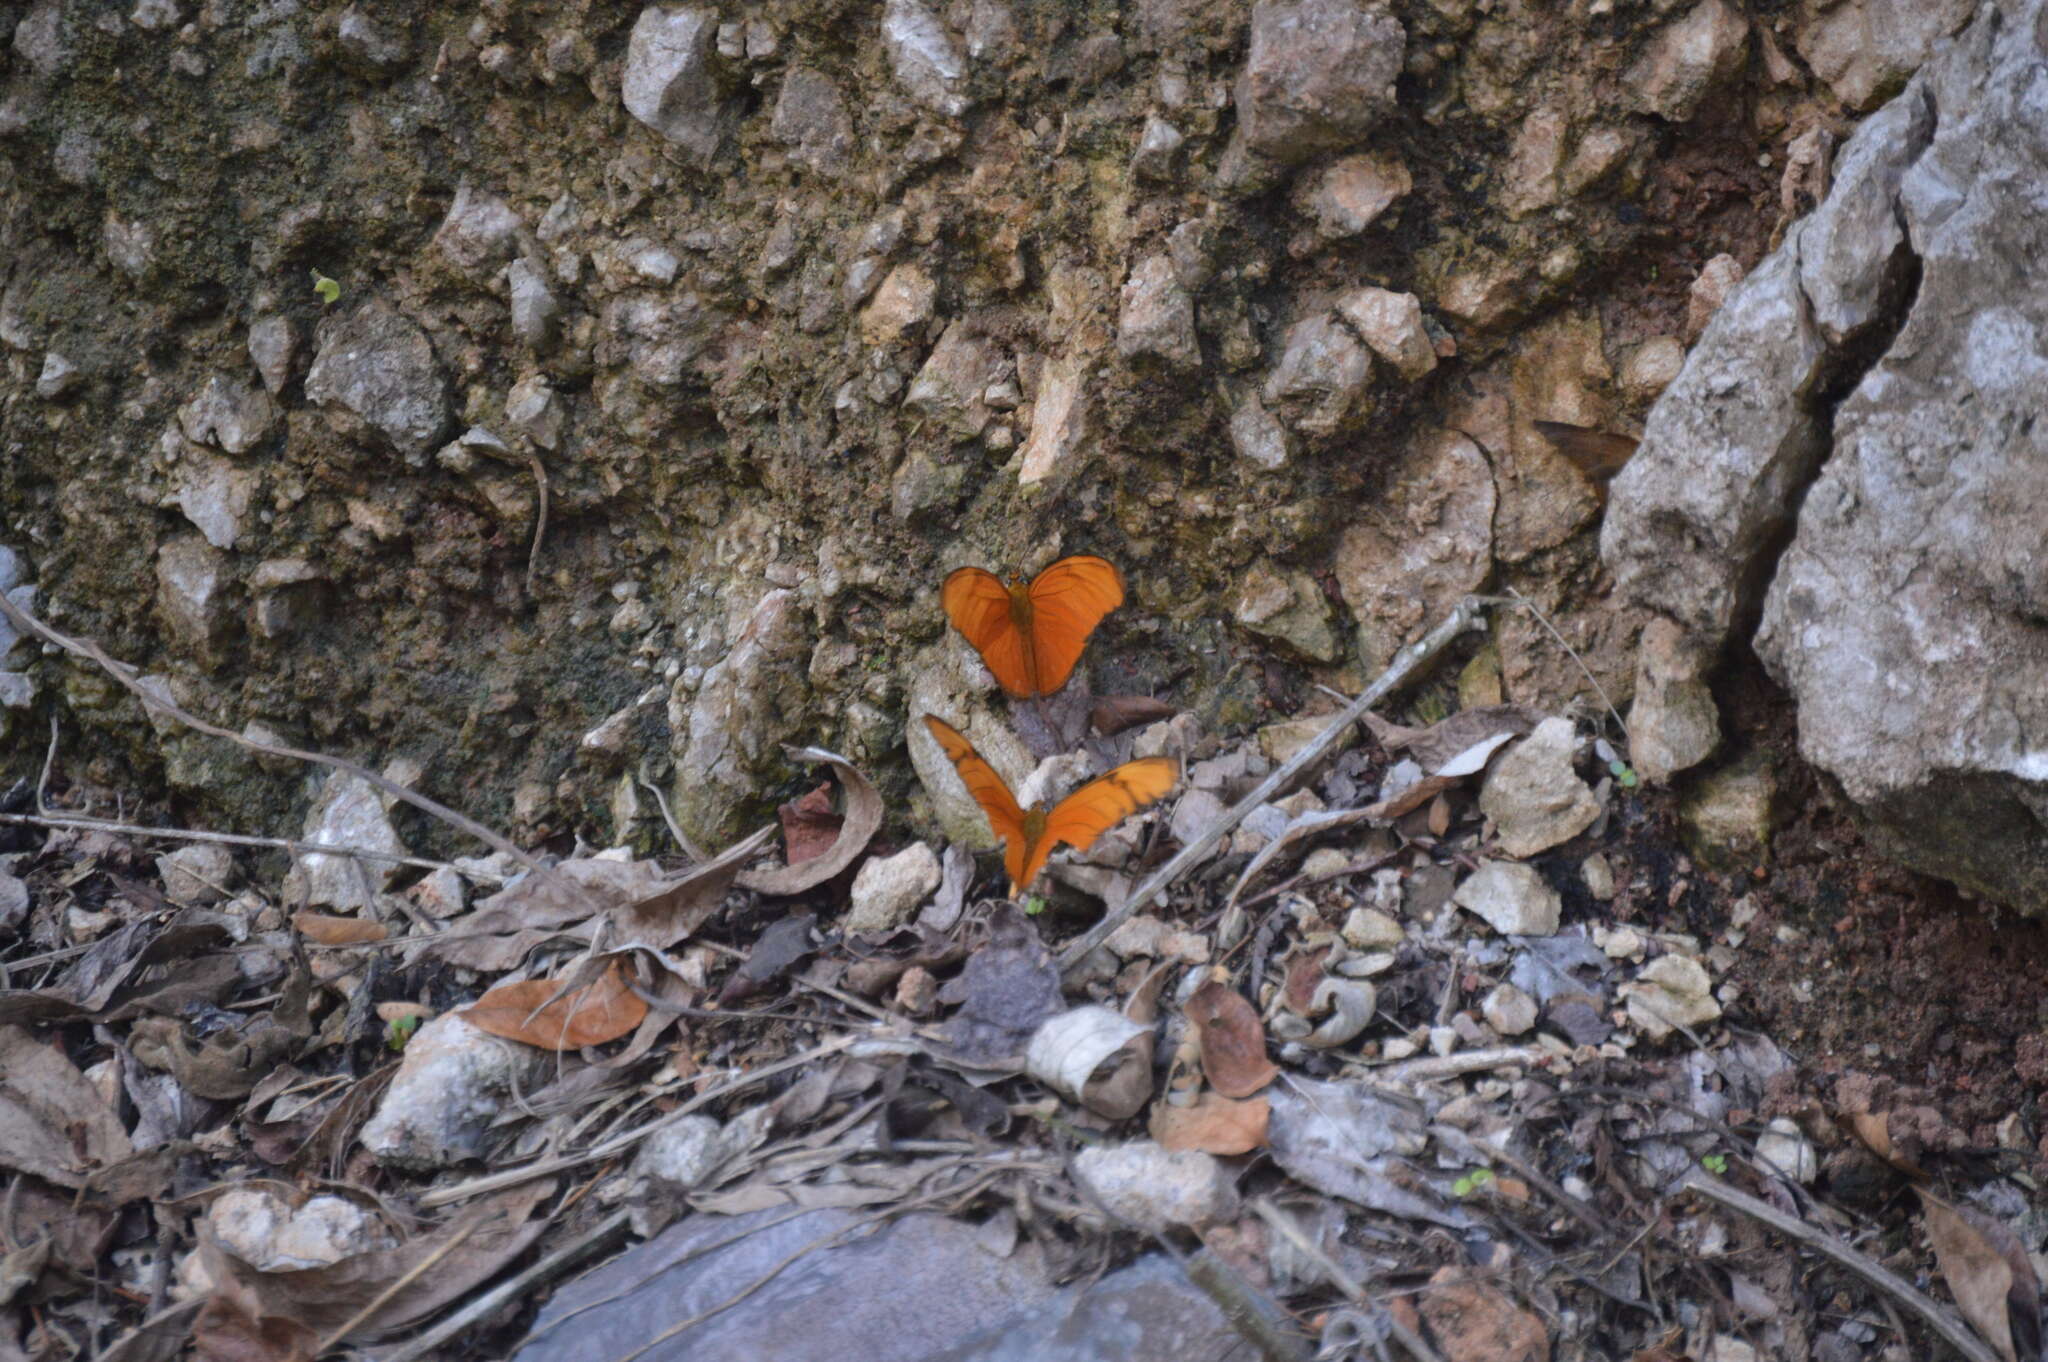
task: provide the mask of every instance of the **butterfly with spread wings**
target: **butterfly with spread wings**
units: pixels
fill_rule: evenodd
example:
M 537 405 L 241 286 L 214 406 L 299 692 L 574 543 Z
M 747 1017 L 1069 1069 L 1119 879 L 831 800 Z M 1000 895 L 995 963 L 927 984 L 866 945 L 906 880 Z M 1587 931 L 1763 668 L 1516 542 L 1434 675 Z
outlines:
M 1125 600 L 1123 581 L 1118 569 L 1100 556 L 1076 555 L 1053 562 L 1027 584 L 1020 576 L 1005 580 L 979 567 L 963 567 L 949 574 L 942 586 L 941 601 L 952 625 L 974 646 L 1005 692 L 1019 699 L 1049 696 L 1064 687 L 1096 626 Z
M 1005 864 L 1014 898 L 1029 889 L 1057 845 L 1063 842 L 1083 852 L 1121 819 L 1157 801 L 1172 789 L 1180 774 L 1177 761 L 1163 756 L 1130 761 L 1087 783 L 1050 806 L 1038 804 L 1026 811 L 1018 802 L 1006 782 L 959 731 L 933 715 L 923 719 L 1003 843 Z

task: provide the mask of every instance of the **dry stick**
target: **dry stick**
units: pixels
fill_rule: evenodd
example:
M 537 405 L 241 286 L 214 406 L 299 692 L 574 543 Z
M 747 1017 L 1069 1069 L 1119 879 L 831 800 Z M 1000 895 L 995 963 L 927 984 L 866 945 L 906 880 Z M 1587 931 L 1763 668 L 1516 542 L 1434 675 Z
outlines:
M 536 480 L 538 499 L 537 518 L 533 539 L 530 546 L 525 585 L 528 602 L 534 600 L 538 565 L 548 517 L 549 501 L 549 484 L 545 468 L 538 456 L 530 453 L 528 457 Z
M 461 869 L 443 861 L 344 845 L 313 844 L 294 839 L 150 826 L 82 816 L 43 816 L 27 814 L 0 814 L 0 824 L 26 825 L 61 830 L 103 831 L 146 838 L 286 850 L 298 854 L 315 854 L 356 858 L 431 870 L 450 869 L 469 878 L 502 879 L 486 872 Z
M 1292 1218 L 1266 1197 L 1252 1200 L 1251 1209 L 1323 1273 L 1333 1285 L 1355 1303 L 1365 1305 L 1386 1322 L 1390 1333 L 1420 1362 L 1441 1362 L 1440 1357 L 1422 1337 L 1404 1324 L 1389 1310 L 1370 1303 L 1364 1285 L 1351 1276 L 1299 1228 Z
M 422 1209 L 449 1204 L 598 1161 L 632 1147 L 642 1139 L 706 1105 L 775 1075 L 852 1046 L 860 1037 L 854 1033 L 846 1034 L 708 1089 L 646 1125 L 610 1138 L 579 1152 L 476 1178 L 469 1182 L 428 1192 L 418 1199 Z
M 401 1292 L 468 1240 L 484 1222 L 480 1215 L 381 1291 L 345 1322 L 332 1331 L 320 1343 L 313 1354 L 317 1359 L 335 1348 L 351 1333 L 362 1326 Z
M 506 838 L 468 816 L 344 758 L 251 739 L 192 715 L 169 699 L 153 694 L 140 684 L 136 667 L 115 660 L 94 642 L 67 635 L 26 612 L 0 593 L 0 610 L 21 633 L 33 635 L 65 651 L 91 660 L 144 704 L 145 712 L 160 711 L 197 731 L 257 753 L 330 767 L 358 778 L 384 794 L 408 804 L 507 855 L 537 875 L 543 882 L 562 889 L 576 902 L 588 905 L 595 914 L 605 910 L 578 884 L 550 870 Z
M 1873 1287 L 1920 1316 L 1941 1337 L 1969 1362 L 1999 1362 L 1998 1355 L 1947 1309 L 1866 1256 L 1802 1220 L 1789 1215 L 1694 1168 L 1680 1185 L 1717 1203 L 1750 1216 L 1800 1244 L 1820 1252 L 1861 1277 Z
M 1335 716 L 1317 736 L 1135 889 L 1129 898 L 1065 950 L 1058 961 L 1061 970 L 1071 969 L 1123 924 L 1205 856 L 1210 848 L 1282 787 L 1327 754 L 1366 711 L 1436 658 L 1451 642 L 1477 622 L 1487 602 L 1468 595 L 1422 639 L 1398 653 L 1393 663 L 1360 695 Z
M 525 1296 L 532 1287 L 549 1280 L 585 1256 L 623 1234 L 629 1226 L 630 1211 L 620 1210 L 600 1221 L 589 1230 L 526 1269 L 474 1299 L 424 1333 L 414 1337 L 395 1352 L 379 1353 L 379 1362 L 414 1362 L 511 1302 Z

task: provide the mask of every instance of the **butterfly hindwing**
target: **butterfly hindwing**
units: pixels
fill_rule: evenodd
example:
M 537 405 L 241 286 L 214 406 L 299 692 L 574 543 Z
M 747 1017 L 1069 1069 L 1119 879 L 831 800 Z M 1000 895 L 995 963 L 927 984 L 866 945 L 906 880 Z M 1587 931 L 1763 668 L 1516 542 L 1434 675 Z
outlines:
M 1010 593 L 998 577 L 978 567 L 963 567 L 949 574 L 942 585 L 942 604 L 952 624 L 975 648 L 1006 693 L 1021 697 L 1033 694 L 1034 669 L 1026 652 L 1026 642 L 1012 619 Z
M 1037 693 L 1051 695 L 1066 684 L 1091 635 L 1102 619 L 1124 601 L 1124 586 L 1118 569 L 1106 560 L 1092 555 L 1075 555 L 1052 563 L 1033 580 L 1027 592 L 1032 606 L 1032 650 L 1036 666 Z
M 1018 881 L 1029 851 L 1023 811 L 1003 778 L 974 748 L 969 740 L 950 725 L 932 715 L 924 715 L 925 723 L 959 774 L 966 788 L 987 817 L 992 830 L 1003 843 L 1005 866 L 1013 881 Z

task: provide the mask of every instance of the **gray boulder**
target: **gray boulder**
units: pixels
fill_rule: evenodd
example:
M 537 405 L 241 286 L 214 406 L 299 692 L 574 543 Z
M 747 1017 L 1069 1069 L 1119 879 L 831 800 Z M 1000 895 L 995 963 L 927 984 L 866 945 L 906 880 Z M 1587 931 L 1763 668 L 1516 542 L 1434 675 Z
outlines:
M 439 443 L 451 422 L 446 386 L 427 335 L 416 323 L 380 302 L 373 302 L 338 320 L 323 321 L 318 334 L 318 350 L 304 385 L 307 397 L 341 416 L 344 426 L 365 425 L 403 453 L 422 457 Z

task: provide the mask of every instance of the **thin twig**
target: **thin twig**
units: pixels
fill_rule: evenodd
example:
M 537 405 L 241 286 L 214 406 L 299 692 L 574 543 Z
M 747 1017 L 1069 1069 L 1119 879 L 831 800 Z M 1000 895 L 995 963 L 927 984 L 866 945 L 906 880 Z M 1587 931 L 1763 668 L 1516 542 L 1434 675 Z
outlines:
M 528 458 L 536 480 L 538 500 L 536 525 L 529 553 L 525 586 L 528 600 L 534 600 L 538 566 L 549 512 L 549 484 L 545 468 L 538 456 L 530 453 Z
M 399 1294 L 468 1240 L 484 1222 L 485 1217 L 478 1215 L 419 1262 L 388 1285 L 346 1321 L 328 1334 L 314 1351 L 316 1359 L 332 1350 L 357 1329 L 361 1327 Z
M 1441 1358 L 1421 1336 L 1401 1322 L 1390 1310 L 1369 1299 L 1364 1285 L 1349 1274 L 1299 1228 L 1293 1219 L 1267 1198 L 1261 1197 L 1251 1201 L 1251 1209 L 1294 1248 L 1317 1267 L 1338 1290 L 1385 1322 L 1393 1336 L 1420 1362 L 1441 1362 Z
M 1723 1206 L 1752 1217 L 1790 1239 L 1828 1257 L 1865 1280 L 1869 1285 L 1918 1315 L 1967 1362 L 1999 1362 L 1998 1355 L 1950 1311 L 1874 1261 L 1817 1228 L 1733 1188 L 1698 1169 L 1691 1170 L 1680 1185 Z
M 149 826 L 83 816 L 0 814 L 0 824 L 28 825 L 53 829 L 100 831 L 147 838 L 284 850 L 303 855 L 315 854 L 346 857 L 434 870 L 449 869 L 467 878 L 505 880 L 503 876 L 475 870 L 465 870 L 443 861 L 342 845 L 315 844 L 293 839 Z
M 686 835 L 673 815 L 663 793 L 658 785 L 635 776 L 636 783 L 653 795 L 665 823 L 676 844 L 692 861 L 700 864 L 710 859 L 709 855 Z
M 418 1200 L 423 1209 L 449 1204 L 608 1158 L 632 1147 L 650 1135 L 710 1103 L 747 1088 L 763 1080 L 850 1047 L 861 1037 L 855 1033 L 847 1033 L 794 1055 L 715 1085 L 647 1124 L 604 1141 L 579 1152 L 475 1178 L 468 1182 L 424 1193 Z
M 1279 790 L 1328 753 L 1371 706 L 1409 680 L 1478 620 L 1486 602 L 1467 596 L 1422 639 L 1398 653 L 1393 663 L 1358 697 L 1336 715 L 1318 735 L 1138 886 L 1126 901 L 1065 949 L 1058 962 L 1062 970 L 1071 969 L 1208 853 L 1209 849 Z
M 255 753 L 329 767 L 355 777 L 385 795 L 405 803 L 506 854 L 577 903 L 589 906 L 595 915 L 605 911 L 581 885 L 553 871 L 505 837 L 464 814 L 348 759 L 253 739 L 195 716 L 166 696 L 154 694 L 139 681 L 139 669 L 113 658 L 93 641 L 65 634 L 19 607 L 0 592 L 0 610 L 19 632 L 39 638 L 67 652 L 89 659 L 142 702 L 146 712 L 161 712 L 197 731 Z
M 395 1351 L 379 1354 L 379 1362 L 414 1362 L 509 1304 L 527 1295 L 534 1286 L 551 1279 L 576 1262 L 624 1234 L 630 1223 L 630 1211 L 620 1209 L 522 1272 L 483 1293 Z
M 1514 587 L 1507 586 L 1508 594 L 1529 613 L 1571 658 L 1605 704 L 1625 740 L 1629 739 L 1629 730 L 1610 697 L 1578 653 L 1561 635 L 1537 606 Z

